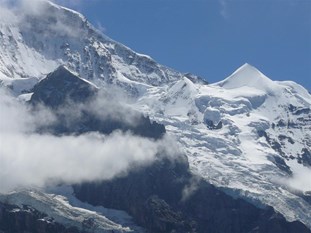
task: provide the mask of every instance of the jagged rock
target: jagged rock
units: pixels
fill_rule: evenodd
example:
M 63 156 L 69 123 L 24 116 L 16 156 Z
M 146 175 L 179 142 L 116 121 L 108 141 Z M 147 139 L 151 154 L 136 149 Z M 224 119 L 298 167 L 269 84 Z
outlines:
M 298 162 L 303 164 L 303 165 L 311 167 L 311 154 L 310 150 L 306 149 L 308 148 L 303 148 L 301 154 L 298 158 Z
M 59 135 L 62 134 L 80 134 L 93 131 L 105 134 L 110 134 L 115 130 L 130 131 L 138 135 L 157 139 L 163 136 L 165 132 L 165 127 L 157 122 L 151 121 L 149 117 L 144 115 L 129 108 L 126 108 L 113 100 L 106 100 L 115 104 L 112 106 L 110 102 L 107 107 L 123 109 L 122 111 L 118 110 L 111 116 L 104 117 L 99 114 L 95 114 L 93 109 L 89 109 L 89 105 L 97 98 L 98 90 L 94 85 L 80 78 L 65 67 L 61 66 L 36 85 L 32 96 L 29 102 L 34 106 L 40 104 L 53 109 L 57 118 L 56 122 L 40 128 L 38 131 L 43 132 L 47 132 Z M 123 113 L 125 113 L 134 118 L 133 122 L 127 122 Z M 80 104 L 84 104 L 83 108 Z
M 0 25 L 2 47 L 0 60 L 3 85 L 12 87 L 12 92 L 16 95 L 29 91 L 33 86 L 30 80 L 49 72 L 62 63 L 79 73 L 83 77 L 101 84 L 111 84 L 119 86 L 139 98 L 142 111 L 151 103 L 150 113 L 154 119 L 158 119 L 167 124 L 167 128 L 182 144 L 192 162 L 191 166 L 203 177 L 219 186 L 228 185 L 229 189 L 240 189 L 259 202 L 268 203 L 289 219 L 300 219 L 310 228 L 310 206 L 298 196 L 294 196 L 286 190 L 276 188 L 272 178 L 279 174 L 279 170 L 264 158 L 270 154 L 270 148 L 266 143 L 258 144 L 254 151 L 263 153 L 259 163 L 250 160 L 253 169 L 246 169 L 252 152 L 240 147 L 240 142 L 246 144 L 256 142 L 256 135 L 250 134 L 247 140 L 239 140 L 240 132 L 244 132 L 245 126 L 252 132 L 256 132 L 257 127 L 250 127 L 251 120 L 279 122 L 273 133 L 268 135 L 274 140 L 278 139 L 278 133 L 285 135 L 292 134 L 296 147 L 284 148 L 282 143 L 275 144 L 276 152 L 286 159 L 299 157 L 302 147 L 310 147 L 310 128 L 311 118 L 307 110 L 310 106 L 310 95 L 300 86 L 291 82 L 274 82 L 250 65 L 246 64 L 225 80 L 211 86 L 201 85 L 193 79 L 196 84 L 191 92 L 187 93 L 183 90 L 167 95 L 166 91 L 176 84 L 184 75 L 158 64 L 149 57 L 137 53 L 97 32 L 83 16 L 71 10 L 47 2 L 47 7 L 41 8 L 42 14 L 29 15 L 21 22 Z M 60 121 L 48 129 L 41 129 L 58 135 L 66 133 L 78 134 L 91 131 L 99 131 L 105 134 L 117 129 L 136 131 L 118 122 L 111 122 L 96 118 L 87 111 L 81 115 L 87 119 L 79 119 L 76 125 L 71 122 L 68 126 L 59 122 L 67 118 L 66 115 L 58 115 Z M 201 119 L 197 124 L 189 125 L 189 117 L 185 117 L 189 109 L 198 108 L 201 114 L 211 103 L 215 109 L 221 109 L 224 129 L 217 132 L 210 132 L 205 128 L 200 128 Z M 149 208 L 166 209 L 173 219 L 178 216 L 170 201 L 158 196 L 160 199 L 147 199 Z M 47 91 L 43 96 L 46 104 L 51 100 L 50 105 L 60 106 L 64 97 L 61 92 L 51 99 Z M 154 124 L 159 127 L 153 128 L 147 118 L 145 123 L 151 127 L 147 132 L 157 138 L 165 131 L 163 126 Z M 165 111 L 161 114 L 152 114 L 163 110 L 174 109 L 184 104 L 186 99 L 188 105 L 184 112 L 169 114 Z M 65 99 L 69 97 L 78 102 L 87 100 L 89 98 L 80 98 L 74 90 L 71 94 L 65 93 Z M 170 100 L 176 93 L 182 102 L 175 102 L 174 98 L 170 105 L 164 100 Z M 198 96 L 205 103 L 199 107 L 194 105 Z M 141 124 L 141 135 L 145 134 L 145 125 Z M 234 134 L 228 133 L 227 128 L 235 128 Z M 288 107 L 288 103 L 293 103 L 292 112 Z M 259 224 L 251 229 L 256 232 L 259 228 Z M 240 126 L 240 118 L 246 122 Z M 147 180 L 152 184 L 155 178 Z M 264 224 L 268 224 L 269 219 L 265 219 Z M 220 121 L 213 121 L 216 126 Z M 56 27 L 60 24 L 66 27 Z M 86 89 L 82 89 L 83 96 Z M 256 190 L 252 189 L 256 183 Z M 227 198 L 222 201 L 227 203 Z M 226 182 L 232 178 L 232 182 Z M 254 113 L 258 116 L 253 118 Z M 224 227 L 229 225 L 225 222 Z M 98 124 L 99 128 L 94 127 Z
M 34 87 L 34 92 L 31 98 L 30 102 L 35 105 L 41 103 L 52 108 L 56 108 L 63 105 L 69 101 L 76 102 L 85 102 L 95 95 L 98 89 L 97 88 L 68 70 L 65 66 L 61 66 L 53 72 L 49 74 Z
M 277 213 L 270 207 L 261 209 L 241 199 L 235 199 L 218 190 L 213 186 L 194 176 L 190 173 L 187 160 L 182 159 L 174 161 L 165 158 L 160 159 L 151 166 L 141 168 L 131 172 L 125 177 L 113 179 L 115 180 L 96 183 L 85 183 L 74 186 L 75 194 L 81 200 L 96 205 L 102 205 L 111 208 L 124 210 L 134 217 L 137 223 L 144 227 L 147 231 L 156 233 L 165 232 L 199 232 L 246 233 L 250 232 L 263 233 L 269 232 L 278 233 L 283 233 L 310 232 L 304 225 L 299 222 L 288 223 L 284 217 Z
M 286 163 L 284 159 L 282 157 L 278 156 L 273 156 L 270 158 L 269 156 L 270 161 L 271 161 L 281 170 L 285 172 L 290 175 L 294 174 L 293 173 L 290 168 Z
M 76 228 L 72 227 L 69 228 L 57 223 L 52 219 L 30 207 L 26 206 L 22 208 L 16 206 L 0 203 L 0 232 L 3 233 L 63 233 L 86 233 L 81 231 Z
M 215 125 L 213 121 L 206 119 L 205 121 L 205 125 L 206 124 L 208 128 L 212 130 L 221 129 L 223 124 L 221 121 L 216 125 Z

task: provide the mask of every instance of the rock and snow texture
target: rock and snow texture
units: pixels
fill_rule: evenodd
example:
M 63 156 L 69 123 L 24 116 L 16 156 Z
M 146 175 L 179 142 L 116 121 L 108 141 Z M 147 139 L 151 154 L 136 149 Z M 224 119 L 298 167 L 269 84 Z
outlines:
M 142 87 L 151 85 L 156 86 L 170 81 L 179 79 L 183 75 L 170 69 L 158 64 L 148 56 L 139 54 L 99 33 L 82 15 L 76 12 L 60 7 L 49 2 L 42 2 L 40 6 L 40 10 L 35 12 L 20 12 L 23 10 L 15 10 L 19 16 L 9 24 L 6 21 L 0 20 L 0 45 L 1 49 L 0 60 L 0 79 L 6 85 L 12 85 L 15 92 L 20 92 L 29 90 L 33 82 L 28 82 L 25 85 L 25 78 L 31 80 L 44 77 L 48 73 L 54 70 L 61 64 L 65 64 L 71 69 L 88 79 L 101 84 L 106 83 L 113 83 L 125 86 L 130 89 L 132 85 L 140 83 Z
M 187 153 L 192 171 L 202 176 L 231 195 L 242 196 L 254 203 L 271 205 L 290 220 L 299 219 L 310 227 L 311 211 L 311 204 L 298 195 L 311 190 L 310 183 L 311 170 L 309 161 L 310 157 L 310 115 L 311 97 L 305 89 L 297 84 L 290 82 L 280 82 L 272 81 L 252 66 L 245 64 L 228 78 L 221 82 L 209 85 L 196 84 L 189 82 L 179 86 L 181 94 L 168 97 L 168 93 L 177 93 L 176 84 L 163 87 L 151 88 L 145 95 L 138 99 L 137 106 L 147 112 L 160 122 L 165 124 L 167 131 L 176 136 Z M 180 105 L 185 109 L 180 111 Z
M 208 86 L 201 82 L 195 82 L 188 77 L 158 64 L 148 56 L 139 54 L 97 32 L 82 15 L 73 11 L 48 3 L 44 3 L 41 11 L 34 14 L 24 14 L 22 21 L 18 20 L 11 23 L 0 22 L 0 83 L 12 89 L 13 93 L 23 99 L 27 98 L 33 86 L 48 73 L 56 69 L 62 63 L 102 89 L 109 85 L 117 85 L 134 98 L 133 106 L 166 126 L 168 133 L 174 135 L 188 156 L 192 171 L 234 196 L 241 196 L 259 205 L 269 204 L 289 220 L 300 220 L 311 229 L 311 205 L 305 197 L 311 189 L 310 179 L 311 175 L 311 97 L 307 90 L 293 82 L 279 82 L 271 80 L 251 65 L 245 64 L 225 80 Z
M 7 204 L 15 205 L 20 207 L 25 206 L 29 206 L 46 215 L 51 218 L 56 222 L 62 224 L 66 227 L 76 227 L 85 231 L 86 232 L 96 232 L 100 233 L 107 232 L 143 232 L 142 229 L 134 225 L 130 216 L 128 216 L 125 212 L 114 210 L 106 209 L 102 207 L 94 207 L 85 203 L 82 203 L 72 196 L 70 189 L 66 187 L 63 187 L 53 190 L 53 194 L 49 194 L 38 190 L 15 192 L 5 195 L 0 195 L 0 201 Z M 54 194 L 56 193 L 60 193 L 62 195 Z

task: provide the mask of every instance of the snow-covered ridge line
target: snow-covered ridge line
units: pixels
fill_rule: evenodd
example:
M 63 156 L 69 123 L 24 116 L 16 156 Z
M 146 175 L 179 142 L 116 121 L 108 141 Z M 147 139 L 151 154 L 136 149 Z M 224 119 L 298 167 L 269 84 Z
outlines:
M 80 74 L 80 76 L 99 84 L 98 79 L 105 79 L 105 82 L 115 82 L 118 84 L 127 86 L 134 91 L 133 86 L 124 80 L 137 81 L 146 85 L 162 85 L 163 83 L 173 81 L 183 76 L 182 74 L 162 65 L 157 64 L 153 59 L 146 55 L 136 53 L 129 48 L 117 42 L 102 34 L 89 23 L 86 18 L 79 13 L 57 5 L 48 1 L 43 1 L 39 11 L 22 13 L 21 19 L 15 24 L 8 27 L 5 24 L 0 26 L 0 35 L 2 39 L 2 46 L 3 50 L 0 56 L 0 80 L 7 80 L 5 85 L 11 85 L 12 79 L 40 77 L 56 69 L 58 66 L 63 64 L 72 70 Z M 114 80 L 118 73 L 120 74 L 118 80 Z
M 10 87 L 16 95 L 29 91 L 41 79 L 61 65 L 64 65 L 84 79 L 100 88 L 106 88 L 112 85 L 120 87 L 134 99 L 133 106 L 166 126 L 168 133 L 174 135 L 187 154 L 192 171 L 217 186 L 251 200 L 272 206 L 290 221 L 298 219 L 311 228 L 311 205 L 303 195 L 308 193 L 311 189 L 308 185 L 309 165 L 311 143 L 311 97 L 307 90 L 294 82 L 286 81 L 281 82 L 273 81 L 249 64 L 245 64 L 225 80 L 211 85 L 205 85 L 164 66 L 158 64 L 148 56 L 141 55 L 101 34 L 79 13 L 51 3 L 53 14 L 36 15 L 26 18 L 24 29 L 20 24 L 10 25 L 0 24 L 0 80 L 3 85 Z M 74 33 L 75 31 L 83 32 L 78 38 Z
M 239 88 L 245 86 L 254 88 L 260 90 L 264 91 L 266 93 L 275 93 L 280 85 L 289 89 L 294 92 L 302 95 L 307 98 L 310 98 L 310 95 L 306 89 L 302 86 L 292 81 L 273 81 L 253 66 L 247 63 L 245 63 L 228 77 L 223 80 L 213 84 L 213 85 L 222 87 L 226 89 L 230 89 Z
M 256 203 L 260 202 L 272 206 L 289 220 L 299 219 L 310 227 L 311 212 L 309 210 L 310 204 L 298 195 L 311 189 L 308 179 L 302 178 L 299 170 L 306 170 L 305 178 L 311 174 L 310 164 L 305 163 L 310 157 L 311 119 L 310 111 L 311 97 L 305 89 L 296 83 L 286 81 L 280 82 L 271 80 L 255 68 L 246 64 L 223 81 L 209 85 L 194 84 L 190 80 L 178 81 L 174 85 L 164 88 L 151 89 L 148 94 L 144 95 L 138 104 L 139 108 L 146 111 L 156 119 L 166 125 L 167 131 L 177 137 L 187 153 L 193 172 L 205 177 L 208 181 L 234 195 L 241 196 Z M 287 172 L 293 172 L 293 177 L 289 178 Z M 292 188 L 299 190 L 293 193 Z
M 71 205 L 66 197 L 61 195 L 49 194 L 36 190 L 30 191 L 23 191 L 13 192 L 6 195 L 0 194 L 0 202 L 15 205 L 22 207 L 25 205 L 31 207 L 53 219 L 57 222 L 67 227 L 76 227 L 81 230 L 89 232 L 96 232 L 100 233 L 107 232 L 134 232 L 130 227 L 125 227 L 108 219 L 108 218 L 93 210 L 89 210 L 84 208 L 76 207 Z M 119 212 L 120 218 L 125 218 L 127 214 Z M 91 223 L 89 229 L 86 228 L 87 222 Z M 113 214 L 113 209 L 110 213 Z
M 52 6 L 58 9 L 62 9 L 68 12 L 70 12 L 78 16 L 84 21 L 86 20 L 86 17 L 82 14 L 81 13 L 66 7 L 56 4 L 48 0 L 43 0 L 41 1 L 45 1 Z

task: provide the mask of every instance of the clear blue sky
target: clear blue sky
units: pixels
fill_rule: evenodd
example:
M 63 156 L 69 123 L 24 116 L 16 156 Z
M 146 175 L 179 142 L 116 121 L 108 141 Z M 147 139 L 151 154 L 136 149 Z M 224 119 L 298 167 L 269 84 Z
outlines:
M 84 0 L 80 0 L 78 5 L 75 0 L 65 3 L 70 7 L 82 12 L 94 25 L 104 29 L 104 33 L 113 39 L 122 43 L 140 53 L 148 54 L 160 63 L 183 72 L 190 72 L 206 78 L 210 82 L 222 80 L 230 74 L 237 68 L 246 62 L 255 66 L 273 80 L 294 80 L 311 90 L 311 0 Z

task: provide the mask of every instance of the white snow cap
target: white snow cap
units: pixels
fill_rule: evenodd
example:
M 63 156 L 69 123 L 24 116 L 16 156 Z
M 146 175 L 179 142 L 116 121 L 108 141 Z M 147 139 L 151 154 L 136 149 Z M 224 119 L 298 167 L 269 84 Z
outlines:
M 271 85 L 274 85 L 273 81 L 271 80 L 262 73 L 256 68 L 252 66 L 247 63 L 243 65 L 234 72 L 234 73 L 224 80 L 217 83 L 215 84 L 222 87 L 226 89 L 232 89 L 239 88 L 244 86 L 251 87 L 262 90 L 266 90 L 270 89 Z

